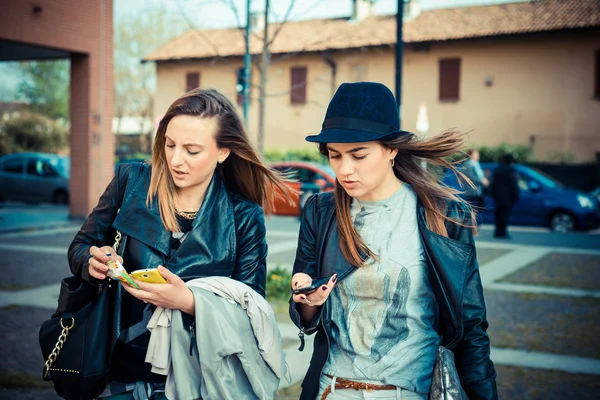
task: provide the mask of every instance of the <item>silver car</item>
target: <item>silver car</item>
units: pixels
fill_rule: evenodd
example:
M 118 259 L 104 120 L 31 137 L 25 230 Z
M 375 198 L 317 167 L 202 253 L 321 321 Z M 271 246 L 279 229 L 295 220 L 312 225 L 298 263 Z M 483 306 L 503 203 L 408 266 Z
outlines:
M 69 195 L 70 158 L 54 154 L 38 153 L 21 153 L 7 155 L 0 157 L 0 201 L 23 201 L 32 203 L 47 202 L 52 202 L 60 204 L 68 204 Z

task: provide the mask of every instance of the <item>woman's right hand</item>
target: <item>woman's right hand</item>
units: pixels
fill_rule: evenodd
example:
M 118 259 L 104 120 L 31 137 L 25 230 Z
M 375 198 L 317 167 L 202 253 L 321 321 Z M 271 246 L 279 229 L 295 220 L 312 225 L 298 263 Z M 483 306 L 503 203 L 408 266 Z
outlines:
M 108 273 L 108 267 L 105 263 L 114 258 L 121 263 L 123 263 L 122 257 L 118 256 L 115 252 L 113 248 L 109 246 L 104 246 L 100 248 L 93 246 L 90 249 L 89 268 L 88 266 L 89 275 L 95 278 L 100 280 L 104 280 Z
M 308 294 L 297 294 L 292 297 L 294 302 L 310 306 L 319 306 L 324 304 L 334 287 L 337 280 L 337 274 L 334 274 L 328 282 L 327 284 L 323 285 L 313 292 Z M 298 289 L 312 285 L 312 278 L 308 275 L 304 273 L 295 273 L 292 278 L 292 289 Z

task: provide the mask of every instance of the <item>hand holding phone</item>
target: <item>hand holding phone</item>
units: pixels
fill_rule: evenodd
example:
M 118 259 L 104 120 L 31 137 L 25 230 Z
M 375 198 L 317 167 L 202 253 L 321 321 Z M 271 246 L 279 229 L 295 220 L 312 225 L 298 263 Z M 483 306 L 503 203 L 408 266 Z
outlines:
M 156 283 L 158 284 L 167 283 L 167 281 L 160 273 L 158 269 L 154 268 L 152 269 L 146 269 L 136 270 L 131 272 L 131 276 L 136 280 L 148 283 Z
M 312 293 L 318 289 L 320 287 L 327 284 L 331 278 L 332 277 L 326 277 L 321 279 L 312 281 L 311 285 L 304 287 L 292 290 L 292 294 L 296 295 L 297 294 L 308 294 Z

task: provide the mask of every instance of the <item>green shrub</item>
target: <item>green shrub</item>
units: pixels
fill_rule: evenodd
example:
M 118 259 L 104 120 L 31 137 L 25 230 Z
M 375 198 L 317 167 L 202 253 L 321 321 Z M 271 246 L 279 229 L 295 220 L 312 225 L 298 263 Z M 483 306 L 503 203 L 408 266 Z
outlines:
M 291 280 L 292 276 L 290 272 L 285 269 L 280 267 L 277 267 L 267 272 L 266 294 L 269 301 L 274 300 L 289 300 L 291 293 Z
M 323 164 L 327 163 L 327 159 L 321 155 L 316 147 L 311 148 L 291 149 L 267 149 L 265 152 L 265 159 L 270 162 L 283 161 L 303 161 L 314 162 Z
M 497 146 L 472 146 L 480 152 L 480 162 L 499 162 L 504 154 L 512 154 L 515 158 L 516 162 L 521 163 L 533 161 L 533 147 L 526 145 L 511 144 L 504 142 Z
M 31 113 L 23 113 L 18 117 L 9 119 L 0 126 L 0 154 L 18 153 L 23 152 L 34 151 L 53 153 L 68 150 L 69 146 L 68 140 L 69 136 L 69 131 L 66 124 L 55 121 L 43 115 Z
M 480 154 L 480 162 L 499 162 L 504 154 L 512 154 L 518 163 L 523 163 L 533 161 L 533 148 L 525 145 L 515 145 L 504 142 L 497 146 L 478 146 L 476 145 L 468 147 L 470 148 L 478 150 Z M 457 164 L 463 161 L 468 157 L 466 153 L 458 152 L 446 157 L 447 161 Z

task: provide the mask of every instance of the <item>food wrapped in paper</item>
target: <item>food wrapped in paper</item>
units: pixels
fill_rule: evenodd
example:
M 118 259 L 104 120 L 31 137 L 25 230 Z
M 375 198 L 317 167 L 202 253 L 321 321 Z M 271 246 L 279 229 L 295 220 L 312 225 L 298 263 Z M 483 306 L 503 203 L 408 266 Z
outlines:
M 106 264 L 109 268 L 108 273 L 109 278 L 117 279 L 137 289 L 141 288 L 135 283 L 131 277 L 124 268 L 122 264 L 117 260 L 110 259 Z

